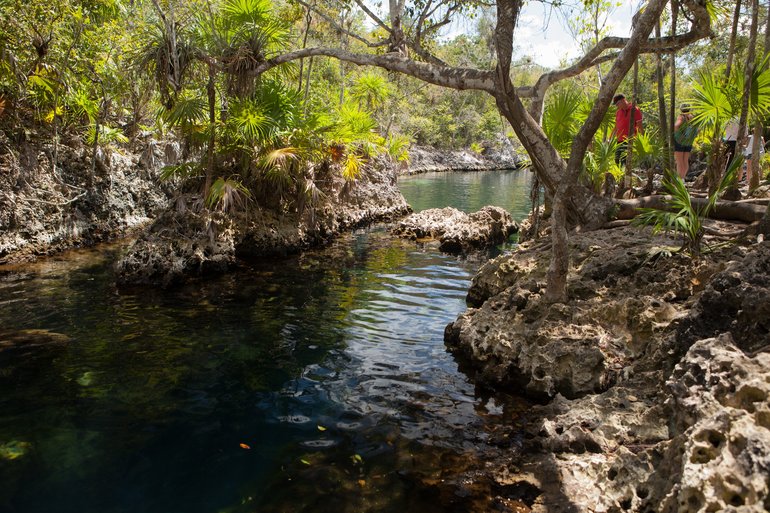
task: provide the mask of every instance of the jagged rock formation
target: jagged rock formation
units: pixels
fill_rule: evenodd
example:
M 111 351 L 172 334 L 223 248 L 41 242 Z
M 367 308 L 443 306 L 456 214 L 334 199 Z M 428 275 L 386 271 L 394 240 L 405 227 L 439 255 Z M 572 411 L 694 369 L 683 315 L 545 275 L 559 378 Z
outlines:
M 512 169 L 522 167 L 522 162 L 511 142 L 507 140 L 500 142 L 499 147 L 492 147 L 481 153 L 477 153 L 465 150 L 438 150 L 430 148 L 413 147 L 409 149 L 409 165 L 402 171 L 406 174 L 416 174 L 437 171 L 456 170 L 475 171 L 495 169 Z
M 476 305 L 447 328 L 447 341 L 488 386 L 514 386 L 550 403 L 532 409 L 523 431 L 512 426 L 505 436 L 513 450 L 489 463 L 502 501 L 513 493 L 535 512 L 689 511 L 767 511 L 770 507 L 770 367 L 767 312 L 770 302 L 770 243 L 733 247 L 695 262 L 659 251 L 668 242 L 628 228 L 573 236 L 574 261 L 570 282 L 571 305 L 545 306 L 541 299 L 545 247 L 530 244 L 517 254 L 503 256 L 483 267 L 474 281 L 470 301 Z
M 88 245 L 107 240 L 146 223 L 168 205 L 171 186 L 160 182 L 158 177 L 161 167 L 167 163 L 165 152 L 173 157 L 173 143 L 162 145 L 151 141 L 136 153 L 100 150 L 94 167 L 91 149 L 74 140 L 68 145 L 59 145 L 57 151 L 57 172 L 52 174 L 53 148 L 49 145 L 37 145 L 26 143 L 12 146 L 0 132 L 0 264 L 29 260 L 75 246 Z
M 388 163 L 381 161 L 366 168 L 355 184 L 346 183 L 339 174 L 330 173 L 323 181 L 319 181 L 323 195 L 322 203 L 300 214 L 295 212 L 278 212 L 252 206 L 247 211 L 233 212 L 226 214 L 191 208 L 196 200 L 195 196 L 180 196 L 176 207 L 165 212 L 131 245 L 125 255 L 116 263 L 117 278 L 120 285 L 154 285 L 169 286 L 204 275 L 223 272 L 236 263 L 238 258 L 251 258 L 282 255 L 326 242 L 345 229 L 406 214 L 411 211 L 396 185 L 396 170 Z
M 438 240 L 440 250 L 452 253 L 466 252 L 487 247 L 505 242 L 510 235 L 518 230 L 518 226 L 507 211 L 499 207 L 487 206 L 474 213 L 468 214 L 451 207 L 439 209 L 429 209 L 418 213 L 412 214 L 399 222 L 393 230 L 394 234 L 413 240 Z
M 450 348 L 472 362 L 476 370 L 475 378 L 479 383 L 497 386 L 513 387 L 539 399 L 553 397 L 558 393 L 571 398 L 602 391 L 617 381 L 620 371 L 646 350 L 650 342 L 660 335 L 662 328 L 684 311 L 684 302 L 703 287 L 704 280 L 718 269 L 716 265 L 705 260 L 693 266 L 688 258 L 678 254 L 663 257 L 675 241 L 651 238 L 648 233 L 631 228 L 584 233 L 571 239 L 572 273 L 568 286 L 571 300 L 566 304 L 549 305 L 544 298 L 545 276 L 550 256 L 546 246 L 528 243 L 515 253 L 501 256 L 484 265 L 474 279 L 468 295 L 469 303 L 476 306 L 463 313 L 446 329 L 445 338 Z

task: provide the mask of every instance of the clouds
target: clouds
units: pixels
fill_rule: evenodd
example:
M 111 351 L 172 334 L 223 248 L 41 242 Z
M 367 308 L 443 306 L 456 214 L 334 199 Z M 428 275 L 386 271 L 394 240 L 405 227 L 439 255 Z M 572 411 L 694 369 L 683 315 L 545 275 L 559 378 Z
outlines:
M 526 56 L 531 57 L 532 61 L 547 68 L 555 68 L 560 66 L 563 61 L 567 61 L 578 57 L 581 53 L 575 38 L 567 28 L 562 15 L 554 8 L 545 4 L 530 2 L 525 7 L 522 12 L 514 35 L 515 55 L 522 58 Z M 625 37 L 630 36 L 631 21 L 632 15 L 639 9 L 639 0 L 623 0 L 621 5 L 613 11 L 608 21 L 611 35 Z

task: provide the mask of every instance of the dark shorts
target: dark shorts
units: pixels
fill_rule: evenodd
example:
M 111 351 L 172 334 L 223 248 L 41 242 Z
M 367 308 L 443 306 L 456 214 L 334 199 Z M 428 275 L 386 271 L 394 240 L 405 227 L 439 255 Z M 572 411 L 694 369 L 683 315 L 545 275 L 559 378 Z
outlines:
M 692 146 L 684 146 L 679 144 L 678 142 L 674 141 L 674 151 L 677 152 L 691 152 L 692 150 Z
M 736 147 L 736 141 L 730 140 L 726 140 L 725 143 L 725 154 L 727 157 L 726 159 L 728 163 L 731 161 L 735 153 Z
M 625 165 L 626 161 L 627 153 L 627 142 L 623 141 L 618 144 L 615 154 L 615 164 Z

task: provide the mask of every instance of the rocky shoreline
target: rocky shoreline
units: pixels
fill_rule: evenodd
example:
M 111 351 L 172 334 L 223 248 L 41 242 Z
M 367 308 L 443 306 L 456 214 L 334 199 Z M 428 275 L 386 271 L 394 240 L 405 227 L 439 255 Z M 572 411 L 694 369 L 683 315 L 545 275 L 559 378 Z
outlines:
M 454 483 L 488 482 L 483 503 L 504 511 L 770 511 L 770 504 L 770 322 L 770 243 L 743 239 L 736 245 L 720 245 L 697 261 L 673 251 L 680 242 L 629 227 L 573 235 L 569 304 L 549 305 L 542 299 L 550 253 L 549 241 L 536 239 L 482 266 L 467 295 L 470 308 L 446 328 L 446 343 L 480 388 L 521 392 L 541 404 L 527 412 L 524 426 L 510 425 L 497 435 L 482 468 L 454 478 Z M 133 153 L 114 151 L 100 155 L 95 167 L 88 147 L 60 147 L 58 171 L 51 174 L 51 148 L 28 145 L 11 152 L 6 140 L 0 144 L 0 264 L 26 260 L 76 246 L 93 244 L 145 226 L 118 265 L 123 284 L 171 285 L 192 277 L 222 272 L 242 259 L 284 254 L 326 242 L 345 229 L 406 214 L 410 210 L 397 188 L 398 166 L 381 162 L 368 168 L 352 187 L 339 177 L 322 182 L 326 202 L 313 211 L 297 215 L 261 210 L 233 215 L 196 210 L 196 193 L 174 194 L 172 183 L 158 181 L 161 167 L 180 158 L 176 145 L 148 142 Z M 514 229 L 508 219 L 491 210 L 475 214 L 490 223 L 487 229 L 458 229 L 436 224 L 430 213 L 401 227 L 402 237 L 447 239 L 448 251 L 465 251 L 478 245 L 465 240 L 474 233 L 492 240 Z M 430 157 L 419 149 L 412 154 L 411 173 L 453 168 L 470 170 L 515 167 L 510 160 L 472 158 L 469 152 Z
M 49 142 L 13 144 L 0 132 L 0 265 L 28 261 L 72 248 L 88 246 L 121 237 L 164 219 L 174 224 L 182 222 L 192 239 L 198 239 L 201 223 L 216 227 L 222 233 L 231 229 L 230 220 L 216 214 L 206 218 L 174 212 L 182 205 L 193 205 L 195 195 L 175 193 L 180 183 L 159 179 L 164 166 L 176 164 L 182 160 L 181 150 L 177 142 L 137 141 L 129 147 L 111 148 L 98 152 L 95 165 L 91 149 L 76 139 L 58 146 L 56 173 L 52 172 L 54 149 Z M 410 165 L 395 164 L 379 158 L 366 167 L 370 174 L 343 192 L 352 192 L 351 197 L 335 199 L 344 189 L 339 179 L 325 186 L 325 191 L 332 194 L 332 200 L 320 210 L 320 221 L 309 224 L 298 217 L 258 209 L 249 221 L 252 225 L 231 250 L 239 255 L 251 256 L 283 254 L 325 242 L 342 230 L 408 213 L 403 199 L 394 187 L 396 175 L 451 170 L 485 170 L 516 167 L 521 163 L 511 147 L 506 149 L 489 149 L 482 155 L 467 151 L 439 151 L 429 148 L 412 148 Z M 222 269 L 234 256 L 206 258 L 193 257 L 182 267 L 192 270 L 196 267 L 209 270 Z M 201 239 L 182 252 L 197 252 Z M 373 188 L 383 186 L 382 198 Z M 231 244 L 221 239 L 219 245 Z
M 569 304 L 546 305 L 542 297 L 548 253 L 547 244 L 535 241 L 485 264 L 475 278 L 468 299 L 472 307 L 446 328 L 446 344 L 468 367 L 476 382 L 491 389 L 522 391 L 543 404 L 532 409 L 524 427 L 507 426 L 507 433 L 499 436 L 503 450 L 491 452 L 483 473 L 492 481 L 498 504 L 515 503 L 530 511 L 766 511 L 770 504 L 770 355 L 766 352 L 770 330 L 770 243 L 749 242 L 719 249 L 698 260 L 668 251 L 677 242 L 629 227 L 578 234 L 571 239 L 573 255 Z
M 409 150 L 409 165 L 402 170 L 403 174 L 409 175 L 448 170 L 475 171 L 498 169 L 517 169 L 523 166 L 524 162 L 511 143 L 507 140 L 478 152 L 467 150 L 452 150 L 437 151 L 431 148 L 413 147 Z

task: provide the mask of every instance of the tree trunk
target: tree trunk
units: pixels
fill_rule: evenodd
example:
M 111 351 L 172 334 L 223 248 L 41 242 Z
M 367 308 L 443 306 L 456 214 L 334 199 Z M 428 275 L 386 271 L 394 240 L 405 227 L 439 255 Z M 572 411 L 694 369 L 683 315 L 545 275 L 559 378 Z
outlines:
M 549 267 L 547 271 L 547 287 L 545 295 L 545 300 L 552 303 L 562 303 L 567 301 L 567 278 L 569 267 L 569 254 L 567 228 L 566 208 L 564 201 L 563 194 L 556 194 L 552 201 L 551 228 L 552 253 Z
M 707 217 L 713 219 L 740 221 L 749 223 L 760 220 L 763 216 L 766 210 L 764 205 L 744 202 L 718 201 Z M 665 200 L 669 196 L 655 195 L 627 200 L 616 200 L 620 208 L 617 213 L 617 219 L 632 219 L 640 213 L 639 209 L 644 208 L 656 208 L 654 209 L 677 211 L 668 206 Z M 708 198 L 691 198 L 692 205 L 700 209 L 708 204 Z
M 656 72 L 659 116 L 660 122 L 661 138 L 663 142 L 664 152 L 669 161 L 671 152 L 671 147 L 669 143 L 667 120 L 667 113 L 665 97 L 664 75 L 665 73 L 662 56 L 660 53 L 656 53 Z M 661 38 L 661 24 L 658 22 L 655 29 L 655 34 L 656 38 Z
M 736 3 L 732 21 L 732 25 L 729 46 L 727 57 L 725 76 L 729 79 L 731 71 L 737 36 L 737 31 L 739 20 L 742 0 L 735 0 Z
M 747 139 L 747 128 L 749 115 L 751 88 L 755 65 L 758 22 L 758 0 L 750 0 L 750 6 L 752 13 L 749 38 L 746 61 L 744 72 L 744 86 L 739 123 L 739 131 L 738 140 L 736 144 L 736 152 L 745 146 Z
M 207 91 L 209 114 L 209 138 L 207 150 L 205 183 L 203 194 L 204 200 L 207 200 L 211 187 L 213 179 L 214 167 L 214 155 L 216 132 L 216 94 L 215 83 L 216 71 L 213 64 L 209 64 L 208 69 L 208 75 Z
M 758 228 L 758 232 L 766 236 L 770 236 L 770 203 L 768 206 L 760 223 Z M 764 53 L 766 57 L 770 52 L 770 0 L 768 3 L 768 15 L 765 35 L 764 46 Z
M 669 148 L 674 148 L 674 127 L 676 116 L 676 51 L 672 51 L 670 58 L 670 87 L 671 109 L 669 113 L 669 122 L 668 126 L 669 142 Z M 671 37 L 676 36 L 679 5 L 677 0 L 671 0 L 671 9 L 672 13 L 671 26 Z M 675 169 L 674 156 L 674 151 L 669 152 L 669 169 Z
M 624 179 L 623 188 L 618 190 L 618 194 L 623 190 L 627 190 L 631 188 L 632 184 L 633 168 L 633 146 L 636 136 L 635 125 L 637 120 L 635 120 L 635 112 L 637 105 L 638 83 L 638 57 L 634 60 L 633 73 L 633 82 L 631 104 L 631 110 L 629 120 L 627 146 L 626 169 Z
M 306 23 L 302 46 L 303 49 L 307 47 L 307 43 L 309 35 L 309 32 L 312 20 L 312 13 L 311 8 L 308 4 L 305 19 Z M 300 59 L 299 73 L 298 74 L 299 80 L 298 87 L 298 91 L 303 91 L 303 79 L 304 63 L 304 59 Z

